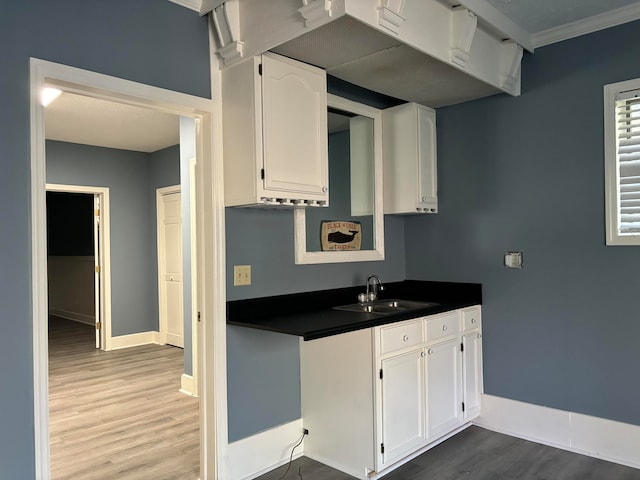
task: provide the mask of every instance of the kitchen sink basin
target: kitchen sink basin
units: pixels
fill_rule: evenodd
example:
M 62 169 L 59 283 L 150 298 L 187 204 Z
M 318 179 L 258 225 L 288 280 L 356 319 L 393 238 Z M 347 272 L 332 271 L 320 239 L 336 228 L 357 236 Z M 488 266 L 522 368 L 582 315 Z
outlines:
M 359 303 L 332 307 L 337 310 L 363 313 L 388 314 L 420 309 L 438 305 L 437 303 L 394 299 L 386 299 L 362 304 Z

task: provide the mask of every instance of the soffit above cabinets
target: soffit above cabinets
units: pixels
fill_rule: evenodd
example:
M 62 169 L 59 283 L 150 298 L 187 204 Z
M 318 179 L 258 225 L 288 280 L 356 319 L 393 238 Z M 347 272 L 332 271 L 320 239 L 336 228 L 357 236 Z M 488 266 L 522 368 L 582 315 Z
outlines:
M 431 107 L 441 107 L 503 92 L 516 96 L 520 94 L 520 62 L 523 50 L 521 43 L 528 47 L 527 38 L 517 41 L 505 33 L 511 26 L 507 19 L 503 25 L 491 25 L 461 4 L 452 5 L 448 0 L 268 0 L 230 0 L 212 11 L 211 24 L 222 69 L 268 50 L 324 69 L 334 77 L 371 90 L 406 101 L 412 101 Z
M 635 0 L 440 0 L 451 5 L 461 4 L 481 17 L 506 19 L 511 25 L 504 30 L 523 33 L 529 36 L 529 45 L 525 45 L 526 40 L 521 44 L 528 50 L 607 28 L 640 19 L 640 1 Z M 169 0 L 170 2 L 178 4 L 195 11 L 202 15 L 206 14 L 223 3 L 227 3 L 238 0 Z M 381 0 L 380 4 L 388 4 L 389 0 Z
M 371 28 L 348 16 L 344 16 L 332 22 L 309 32 L 272 49 L 276 53 L 324 68 L 328 74 L 359 86 L 406 101 L 411 101 L 435 108 L 496 94 L 502 91 L 447 64 L 406 45 L 398 40 Z

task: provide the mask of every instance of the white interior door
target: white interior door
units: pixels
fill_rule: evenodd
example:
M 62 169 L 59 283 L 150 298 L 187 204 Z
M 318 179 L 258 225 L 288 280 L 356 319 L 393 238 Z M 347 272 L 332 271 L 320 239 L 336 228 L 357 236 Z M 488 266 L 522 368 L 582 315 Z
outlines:
M 158 272 L 160 289 L 159 293 L 160 301 L 160 328 L 165 337 L 165 343 L 183 348 L 184 344 L 183 325 L 183 284 L 182 259 L 181 193 L 176 191 L 163 193 L 159 188 L 158 221 L 159 236 L 158 247 L 159 267 Z

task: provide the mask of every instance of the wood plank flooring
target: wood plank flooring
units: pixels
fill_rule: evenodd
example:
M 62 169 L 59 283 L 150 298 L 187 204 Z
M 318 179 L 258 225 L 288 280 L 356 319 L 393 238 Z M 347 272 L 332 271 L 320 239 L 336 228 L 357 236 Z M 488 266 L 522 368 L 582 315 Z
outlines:
M 439 445 L 385 476 L 383 480 L 640 480 L 640 470 L 627 467 L 531 442 L 493 432 L 477 427 L 471 427 Z M 355 480 L 352 477 L 305 457 L 302 457 L 294 461 L 285 480 Z M 283 475 L 286 465 L 259 477 L 255 480 L 277 480 Z
M 98 480 L 115 479 L 138 480 L 196 480 L 199 475 L 199 399 L 179 393 L 181 375 L 183 371 L 183 350 L 169 346 L 149 345 L 107 352 L 94 349 L 94 327 L 52 317 L 49 324 L 49 380 L 51 475 L 52 480 Z

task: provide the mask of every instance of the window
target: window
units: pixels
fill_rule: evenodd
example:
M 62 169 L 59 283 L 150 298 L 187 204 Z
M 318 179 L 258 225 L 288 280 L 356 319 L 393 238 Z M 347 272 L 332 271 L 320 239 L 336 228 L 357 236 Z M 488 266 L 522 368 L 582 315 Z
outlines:
M 640 79 L 636 79 L 604 86 L 605 166 L 606 218 L 606 245 L 640 245 Z

